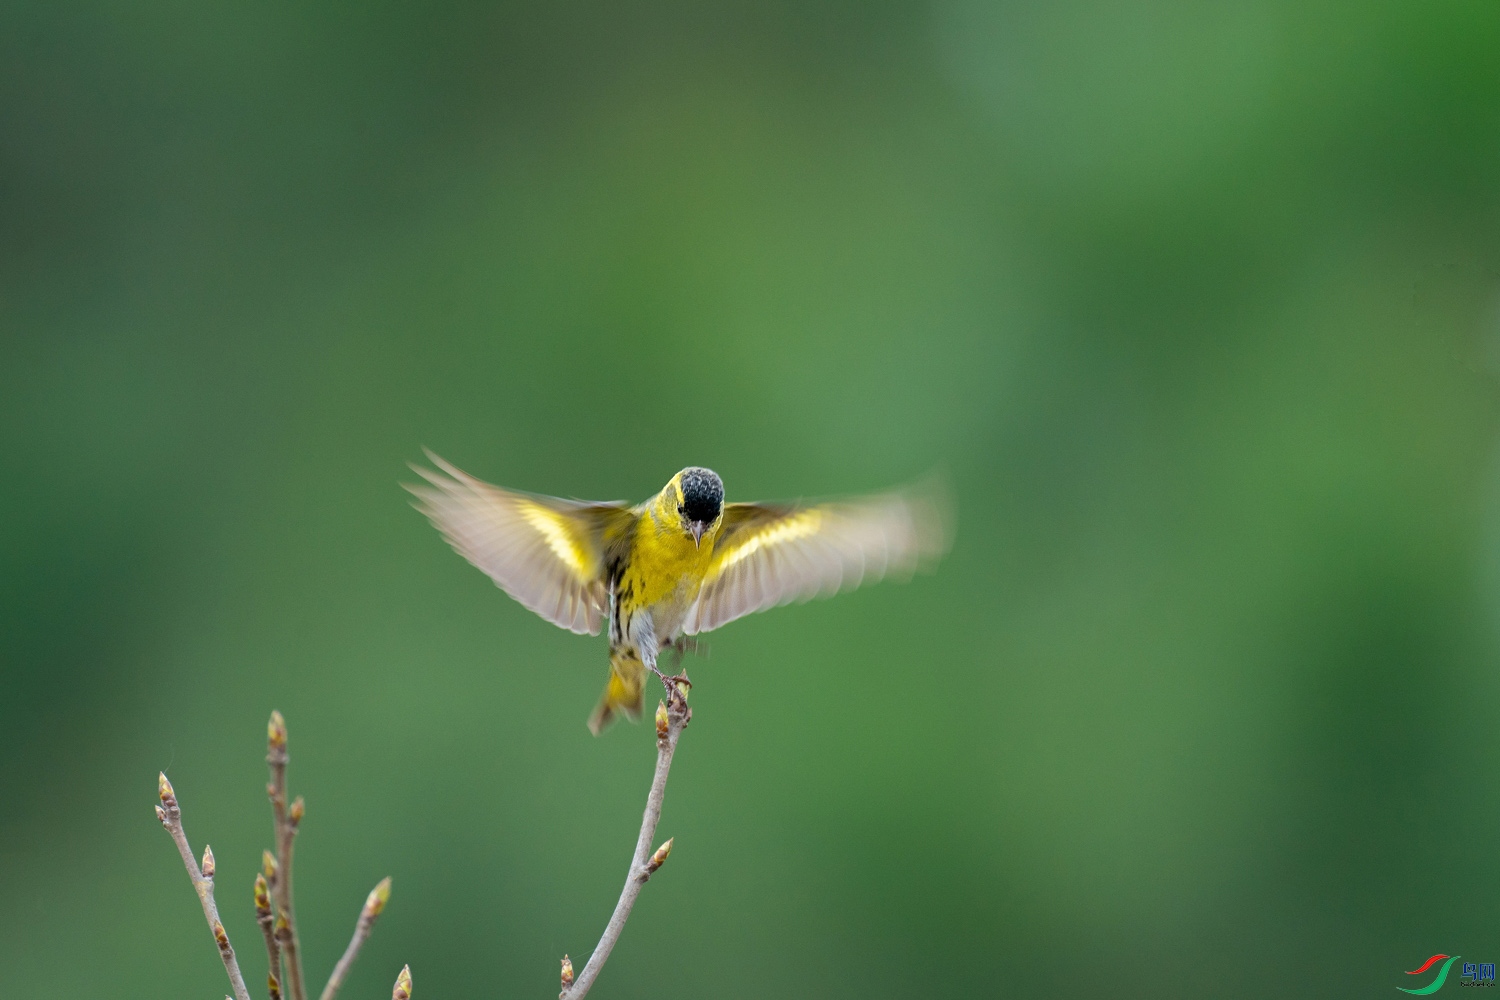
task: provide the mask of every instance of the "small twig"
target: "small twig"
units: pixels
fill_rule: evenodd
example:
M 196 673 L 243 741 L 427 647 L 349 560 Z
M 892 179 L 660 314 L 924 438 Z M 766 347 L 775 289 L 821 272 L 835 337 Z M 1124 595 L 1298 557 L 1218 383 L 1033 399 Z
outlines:
M 170 834 L 178 849 L 196 892 L 232 986 L 236 1000 L 249 1000 L 249 994 L 228 937 L 218 913 L 213 894 L 214 861 L 211 849 L 206 847 L 201 870 L 190 847 L 181 822 L 181 811 L 172 785 L 162 772 L 159 776 L 159 804 L 156 808 L 157 817 Z
M 278 869 L 274 887 L 277 914 L 275 932 L 286 964 L 286 979 L 290 1000 L 306 1000 L 293 903 L 292 882 L 293 842 L 305 808 L 300 797 L 288 807 L 286 798 L 287 732 L 284 720 L 279 711 L 273 711 L 268 724 L 268 747 L 267 760 L 270 772 L 270 780 L 267 790 L 273 809 Z
M 321 995 L 320 1000 L 333 1000 L 342 985 L 360 950 L 372 931 L 375 923 L 389 899 L 391 886 L 391 877 L 386 877 L 369 893 L 357 922 L 354 934 L 343 955 L 336 965 Z
M 268 762 L 271 780 L 266 788 L 272 804 L 277 853 L 263 852 L 263 870 L 255 877 L 253 898 L 256 917 L 265 941 L 269 967 L 267 983 L 270 1000 L 283 1000 L 284 983 L 289 987 L 289 1000 L 306 1000 L 292 906 L 291 869 L 293 841 L 306 809 L 300 796 L 288 806 L 286 789 L 287 733 L 283 716 L 273 710 L 268 726 Z M 205 848 L 201 868 L 193 856 L 181 823 L 181 809 L 165 773 L 159 775 L 159 799 L 156 816 L 173 838 L 199 898 L 233 988 L 235 1000 L 251 999 L 216 907 L 213 892 L 215 865 L 212 849 Z M 387 877 L 368 895 L 351 942 L 332 973 L 321 1000 L 333 1000 L 389 899 L 391 879 Z M 392 994 L 398 1000 L 410 1000 L 411 984 L 409 969 L 403 969 Z
M 258 923 L 262 931 L 268 953 L 268 989 L 270 1000 L 281 1000 L 281 966 L 279 946 L 275 935 L 273 910 L 270 895 L 270 884 L 275 880 L 276 864 L 273 856 L 268 851 L 263 853 L 264 872 L 257 874 L 254 886 L 254 906 Z
M 613 913 L 599 942 L 582 971 L 573 979 L 572 963 L 565 957 L 562 968 L 562 988 L 558 1000 L 583 1000 L 617 942 L 643 885 L 667 858 L 673 845 L 670 839 L 652 853 L 651 846 L 660 816 L 666 783 L 678 739 L 692 716 L 685 696 L 691 685 L 685 673 L 664 679 L 668 701 L 659 704 L 656 716 L 658 759 L 638 839 L 624 887 Z

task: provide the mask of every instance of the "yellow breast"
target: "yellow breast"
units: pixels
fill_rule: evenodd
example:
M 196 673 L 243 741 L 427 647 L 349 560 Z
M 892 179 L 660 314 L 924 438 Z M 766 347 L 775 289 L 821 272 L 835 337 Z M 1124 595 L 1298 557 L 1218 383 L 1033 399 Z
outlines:
M 673 597 L 688 601 L 695 597 L 707 571 L 713 549 L 713 538 L 705 536 L 699 546 L 676 526 L 662 525 L 648 512 L 643 514 L 637 528 L 628 563 L 621 580 L 620 599 L 636 606 L 650 606 Z

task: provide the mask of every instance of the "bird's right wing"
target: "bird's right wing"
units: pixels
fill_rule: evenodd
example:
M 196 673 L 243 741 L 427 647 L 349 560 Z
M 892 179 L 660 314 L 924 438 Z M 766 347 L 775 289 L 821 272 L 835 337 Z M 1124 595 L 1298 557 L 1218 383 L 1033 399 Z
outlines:
M 830 595 L 891 574 L 908 575 L 918 564 L 941 555 L 947 544 L 947 506 L 941 483 L 934 479 L 916 492 L 900 492 L 807 506 L 743 503 L 725 505 L 723 525 L 699 597 L 687 615 L 683 630 L 690 634 L 706 632 L 742 616 L 782 604 Z
M 635 519 L 630 507 L 620 503 L 585 503 L 511 491 L 477 480 L 430 452 L 426 454 L 437 470 L 411 466 L 427 483 L 405 487 L 418 498 L 414 506 L 427 516 L 453 548 L 522 605 L 561 627 L 582 634 L 598 634 L 608 613 L 608 591 L 605 577 L 606 553 L 613 543 L 624 541 Z

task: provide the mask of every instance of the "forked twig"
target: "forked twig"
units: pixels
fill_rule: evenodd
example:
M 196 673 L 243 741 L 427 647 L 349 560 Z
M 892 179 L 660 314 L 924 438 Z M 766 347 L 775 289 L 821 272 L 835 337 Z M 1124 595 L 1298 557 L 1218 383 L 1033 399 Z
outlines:
M 643 885 L 669 856 L 673 842 L 670 838 L 652 853 L 651 847 L 660 816 L 668 774 L 679 737 L 691 718 L 691 711 L 687 704 L 687 691 L 692 685 L 684 673 L 664 679 L 668 700 L 659 704 L 656 716 L 658 759 L 638 839 L 622 892 L 604 932 L 585 966 L 575 979 L 571 961 L 565 956 L 562 961 L 560 1000 L 581 1000 L 585 997 L 617 942 Z
M 268 764 L 271 778 L 266 788 L 273 808 L 277 853 L 263 852 L 263 871 L 256 875 L 253 898 L 257 921 L 264 936 L 270 970 L 267 984 L 271 1000 L 282 1000 L 284 982 L 289 1000 L 306 1000 L 292 898 L 292 848 L 305 807 L 300 797 L 287 804 L 286 771 L 288 762 L 286 725 L 279 711 L 272 713 L 268 726 Z M 663 679 L 667 696 L 656 712 L 658 759 L 642 823 L 624 887 L 608 923 L 589 960 L 576 978 L 570 958 L 562 958 L 560 1000 L 584 1000 L 619 938 L 644 883 L 661 867 L 672 851 L 672 838 L 650 851 L 659 821 L 666 785 L 677 743 L 692 714 L 686 700 L 691 683 L 685 673 Z M 195 859 L 182 826 L 180 806 L 169 780 L 161 773 L 156 816 L 173 838 L 200 901 L 237 1000 L 251 1000 L 213 896 L 215 865 L 212 851 L 206 847 L 201 868 Z M 370 892 L 360 913 L 352 939 L 331 974 L 319 1000 L 334 1000 L 389 898 L 391 879 L 385 878 Z M 413 985 L 409 967 L 403 967 L 393 987 L 393 1000 L 410 1000 Z
M 253 897 L 255 913 L 265 941 L 269 967 L 267 983 L 270 1000 L 283 1000 L 283 983 L 288 984 L 290 1000 L 306 1000 L 292 906 L 291 879 L 292 843 L 306 808 L 300 796 L 288 806 L 286 800 L 287 732 L 281 713 L 272 712 L 268 726 L 268 763 L 271 775 L 267 790 L 273 806 L 277 852 L 264 851 L 262 871 L 255 876 Z M 237 1000 L 251 999 L 213 898 L 214 860 L 211 849 L 205 848 L 201 870 L 194 858 L 182 827 L 180 806 L 168 778 L 160 774 L 156 815 L 175 841 L 199 897 Z M 390 897 L 391 879 L 386 877 L 373 889 L 365 901 L 352 939 L 325 986 L 320 1000 L 334 999 Z M 411 989 L 410 969 L 403 968 L 393 995 L 399 1000 L 409 1000 Z
M 215 865 L 211 848 L 206 847 L 201 870 L 189 845 L 182 824 L 180 807 L 173 788 L 163 772 L 159 776 L 159 804 L 156 808 L 156 815 L 171 836 L 178 849 L 199 899 L 237 1000 L 249 1000 L 249 994 L 225 929 L 219 917 L 213 894 Z

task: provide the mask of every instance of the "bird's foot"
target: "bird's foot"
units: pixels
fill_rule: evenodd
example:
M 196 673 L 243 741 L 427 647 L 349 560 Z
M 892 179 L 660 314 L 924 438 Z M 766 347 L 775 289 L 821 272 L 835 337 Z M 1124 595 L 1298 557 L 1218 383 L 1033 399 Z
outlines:
M 670 708 L 678 700 L 685 703 L 692 685 L 685 671 L 674 675 L 666 675 L 654 664 L 648 664 L 648 669 L 657 676 L 667 694 L 667 701 Z

